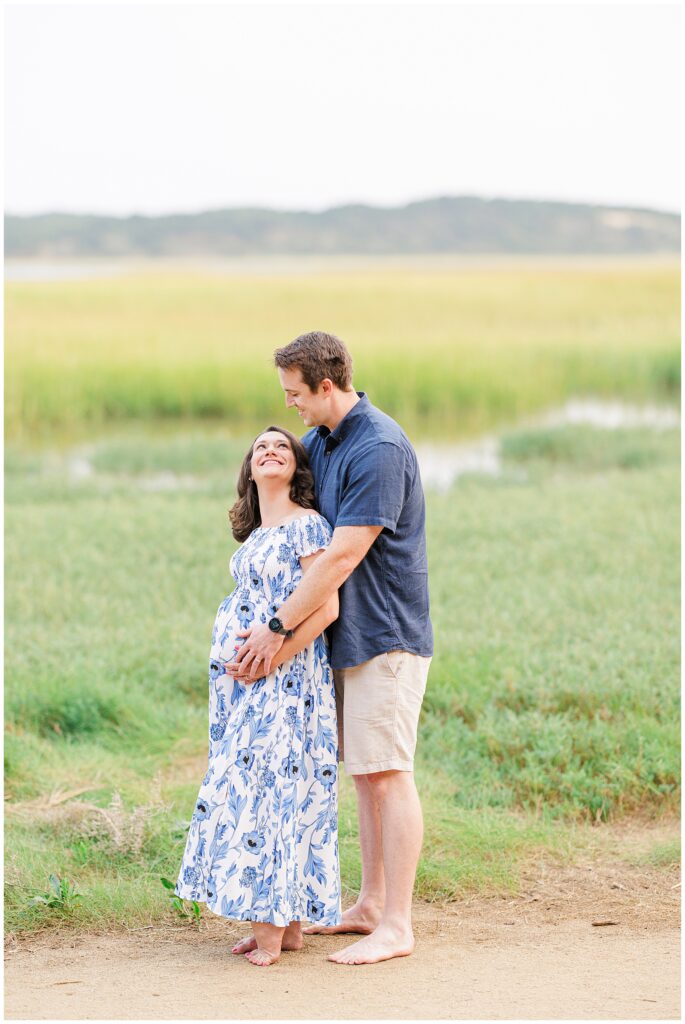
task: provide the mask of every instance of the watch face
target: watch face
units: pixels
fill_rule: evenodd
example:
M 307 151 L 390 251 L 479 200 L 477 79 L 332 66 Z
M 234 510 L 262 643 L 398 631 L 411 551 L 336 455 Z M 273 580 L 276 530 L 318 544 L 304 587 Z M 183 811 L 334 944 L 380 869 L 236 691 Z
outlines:
M 272 617 L 269 621 L 268 625 L 271 631 L 278 632 L 282 627 L 281 621 L 276 617 Z

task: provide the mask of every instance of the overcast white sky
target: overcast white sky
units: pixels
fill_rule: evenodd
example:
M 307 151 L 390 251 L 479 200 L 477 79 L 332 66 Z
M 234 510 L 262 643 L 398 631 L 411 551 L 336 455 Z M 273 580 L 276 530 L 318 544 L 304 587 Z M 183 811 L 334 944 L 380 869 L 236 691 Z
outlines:
M 391 204 L 445 194 L 551 198 L 680 209 L 679 5 L 366 5 L 58 5 L 22 4 L 5 8 L 5 207 L 11 212 L 159 213 L 245 205 L 314 209 L 351 201 Z

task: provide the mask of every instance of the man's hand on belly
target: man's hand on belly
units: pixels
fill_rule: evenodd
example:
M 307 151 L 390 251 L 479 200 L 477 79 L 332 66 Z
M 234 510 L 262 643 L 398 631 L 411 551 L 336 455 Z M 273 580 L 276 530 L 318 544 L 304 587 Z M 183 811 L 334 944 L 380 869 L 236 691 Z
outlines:
M 269 674 L 272 660 L 278 653 L 282 646 L 285 639 L 283 635 L 271 631 L 267 625 L 261 623 L 250 630 L 246 630 L 236 634 L 238 638 L 245 637 L 245 642 L 236 654 L 232 663 L 227 667 L 234 677 L 242 682 L 250 682 Z

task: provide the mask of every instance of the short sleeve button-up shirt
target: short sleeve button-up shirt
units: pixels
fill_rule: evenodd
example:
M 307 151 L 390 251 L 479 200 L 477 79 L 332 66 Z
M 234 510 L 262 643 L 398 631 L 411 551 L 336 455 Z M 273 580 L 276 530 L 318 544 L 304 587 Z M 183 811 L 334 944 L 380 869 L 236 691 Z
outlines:
M 405 650 L 425 657 L 433 654 L 432 626 L 430 622 L 425 531 L 425 503 L 416 454 L 405 434 L 394 420 L 373 406 L 362 391 L 359 400 L 332 432 L 325 425 L 311 430 L 303 438 L 315 478 L 317 500 L 321 513 L 333 527 L 342 526 L 378 525 L 384 527 L 367 554 L 340 588 L 340 617 L 326 630 L 331 643 L 331 663 L 334 668 L 352 667 L 390 650 Z

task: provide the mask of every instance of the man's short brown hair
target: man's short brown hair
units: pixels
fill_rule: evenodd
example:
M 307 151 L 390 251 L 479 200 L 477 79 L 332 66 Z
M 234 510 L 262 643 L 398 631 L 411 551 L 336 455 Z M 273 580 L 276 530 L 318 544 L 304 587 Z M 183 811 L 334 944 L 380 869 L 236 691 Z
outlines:
M 319 331 L 315 331 L 299 336 L 287 345 L 275 351 L 274 356 L 275 365 L 282 369 L 300 369 L 303 380 L 312 391 L 316 391 L 321 382 L 327 378 L 342 391 L 349 391 L 352 387 L 352 358 L 344 343 L 334 335 Z

